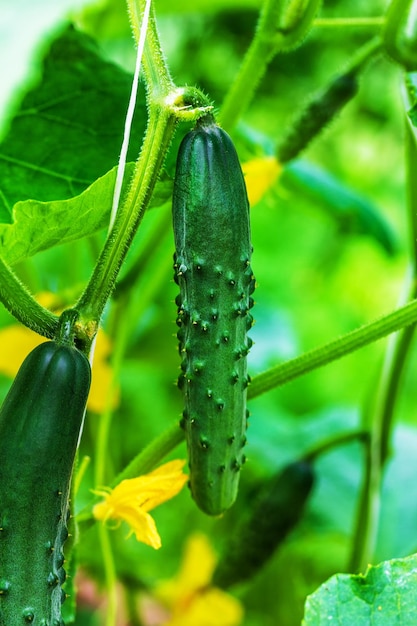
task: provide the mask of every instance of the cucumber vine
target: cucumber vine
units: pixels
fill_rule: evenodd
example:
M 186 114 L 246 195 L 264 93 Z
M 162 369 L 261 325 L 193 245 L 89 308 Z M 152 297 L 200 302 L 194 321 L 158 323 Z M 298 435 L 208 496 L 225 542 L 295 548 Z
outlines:
M 379 522 L 382 483 L 391 451 L 400 386 L 412 348 L 417 318 L 417 196 L 414 174 L 417 166 L 417 133 L 412 116 L 416 101 L 404 90 L 407 204 L 408 228 L 410 235 L 410 273 L 405 280 L 405 296 L 398 308 L 291 359 L 276 364 L 248 379 L 245 358 L 252 342 L 247 341 L 254 278 L 249 263 L 252 250 L 249 237 L 248 207 L 237 155 L 226 132 L 246 135 L 239 122 L 245 117 L 274 58 L 291 54 L 311 36 L 323 32 L 359 32 L 366 38 L 344 66 L 326 85 L 300 106 L 285 132 L 269 143 L 270 156 L 281 170 L 298 158 L 358 94 L 364 72 L 374 60 L 387 62 L 387 56 L 408 76 L 417 68 L 415 0 L 393 0 L 384 16 L 330 18 L 321 16 L 321 0 L 263 0 L 253 37 L 217 112 L 211 99 L 197 86 L 178 86 L 172 78 L 159 36 L 154 6 L 147 0 L 127 0 L 126 13 L 138 52 L 132 90 L 108 230 L 94 251 L 94 264 L 82 287 L 73 290 L 61 316 L 38 303 L 5 255 L 0 255 L 0 301 L 19 323 L 53 342 L 27 358 L 48 352 L 55 343 L 81 361 L 83 389 L 77 393 L 76 433 L 59 429 L 63 401 L 52 416 L 57 424 L 57 440 L 65 449 L 65 436 L 72 439 L 62 488 L 67 498 L 90 379 L 86 356 L 93 362 L 98 332 L 104 322 L 114 342 L 111 358 L 112 374 L 104 393 L 103 409 L 95 424 L 91 469 L 84 463 L 73 487 L 74 499 L 90 469 L 96 486 L 112 488 L 152 471 L 186 440 L 190 466 L 190 491 L 202 510 L 214 516 L 224 512 L 237 498 L 237 478 L 224 487 L 225 468 L 238 472 L 246 457 L 240 451 L 246 441 L 246 401 L 259 397 L 384 338 L 389 337 L 374 391 L 366 407 L 361 410 L 360 425 L 306 446 L 290 470 L 308 466 L 309 474 L 302 501 L 284 525 L 282 541 L 299 521 L 313 484 L 313 465 L 330 450 L 359 441 L 364 469 L 346 567 L 353 572 L 362 572 L 374 557 Z M 171 217 L 164 197 L 145 244 L 132 253 L 144 216 L 149 211 L 178 127 L 194 125 L 181 146 L 202 131 L 207 134 L 204 154 L 194 158 L 195 178 L 178 168 L 174 189 L 174 237 L 177 248 L 174 265 L 182 297 L 177 297 L 180 352 L 182 359 L 179 381 L 185 389 L 186 407 L 180 425 L 173 423 L 138 452 L 121 470 L 108 459 L 115 414 L 114 406 L 133 328 L 167 278 L 172 244 Z M 252 576 L 275 548 L 275 538 L 258 561 L 259 521 L 274 497 L 267 493 L 237 538 L 245 537 L 249 564 L 247 576 L 242 569 L 242 554 L 236 552 L 236 541 L 232 541 L 215 578 L 198 591 L 203 595 L 216 583 L 225 588 Z M 216 266 L 216 279 L 203 274 L 205 258 L 200 249 L 189 244 L 190 231 L 209 257 L 214 249 L 223 260 L 230 252 L 228 285 L 221 283 L 219 303 L 235 316 L 221 312 L 222 336 L 228 342 L 232 331 L 232 358 L 215 360 L 216 349 L 203 344 L 209 334 L 205 315 L 217 321 L 218 312 L 203 296 L 214 295 L 223 272 L 220 261 Z M 1 587 L 4 564 L 0 561 L 0 625 L 6 610 L 16 624 L 22 619 L 32 621 L 39 614 L 61 620 L 61 595 L 49 589 L 46 602 L 32 578 L 30 591 L 37 614 L 28 606 L 8 609 L 9 587 Z M 22 477 L 48 509 L 48 524 L 54 528 L 59 559 L 65 538 L 68 503 L 58 506 L 53 473 L 36 487 L 27 468 Z M 106 626 L 114 626 L 118 613 L 117 579 L 120 575 L 108 526 L 100 524 L 98 535 L 108 601 Z M 121 189 L 140 71 L 146 87 L 146 128 L 125 194 Z M 13 482 L 19 479 L 11 457 L 1 469 L 0 496 L 24 517 L 24 532 L 32 533 L 30 512 L 13 493 Z M 98 498 L 92 496 L 74 516 L 72 550 L 76 550 L 77 538 L 95 524 L 94 510 Z M 20 604 L 26 597 L 7 544 L 1 544 L 7 520 L 0 500 L 0 547 L 7 558 L 7 574 L 18 587 Z M 6 418 L 9 399 L 0 412 L 0 448 L 6 455 L 8 442 L 18 450 L 19 440 Z M 230 203 L 229 220 L 239 197 L 244 211 L 234 222 L 235 248 L 229 231 L 216 232 L 224 208 Z M 213 391 L 202 372 L 210 359 L 225 381 L 213 412 Z M 35 567 L 42 568 L 42 581 L 52 562 L 56 576 L 49 586 L 60 590 L 65 575 L 50 554 L 42 560 L 38 546 Z M 210 163 L 219 134 L 224 142 L 220 170 Z M 28 466 L 47 474 L 47 462 L 31 455 Z M 240 192 L 231 183 L 230 159 L 239 170 Z M 216 201 L 200 222 L 194 217 L 208 199 Z M 218 176 L 213 188 L 196 191 L 204 177 Z M 231 411 L 226 427 L 216 419 L 225 406 Z M 20 561 L 26 558 L 29 542 L 16 544 Z M 12 390 L 17 416 L 26 402 Z M 46 411 L 34 415 L 33 428 L 51 415 Z M 228 445 L 207 451 L 221 434 Z M 285 506 L 293 501 L 293 492 L 287 488 Z M 64 397 L 69 405 L 75 400 L 69 391 Z M 195 424 L 203 413 L 204 430 Z M 278 474 L 280 489 L 287 471 Z M 191 313 L 188 307 L 191 297 L 195 306 Z M 230 284 L 240 292 L 230 295 Z M 283 519 L 277 504 L 276 518 Z M 134 614 L 134 600 L 127 598 Z M 69 382 L 76 388 L 72 371 Z M 132 261 L 123 274 L 126 260 Z M 49 433 L 48 446 L 54 442 Z

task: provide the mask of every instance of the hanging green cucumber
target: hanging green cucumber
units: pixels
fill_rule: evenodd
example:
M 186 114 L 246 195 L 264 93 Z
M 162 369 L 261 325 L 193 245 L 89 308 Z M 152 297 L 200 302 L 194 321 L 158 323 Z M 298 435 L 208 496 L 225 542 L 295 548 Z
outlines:
M 274 552 L 300 520 L 306 503 L 314 483 L 314 471 L 312 465 L 307 461 L 302 460 L 291 463 L 285 467 L 262 488 L 245 517 L 243 517 L 225 546 L 218 564 L 212 578 L 212 584 L 225 589 L 237 583 L 250 579 L 262 568 Z
M 331 79 L 325 87 L 313 95 L 301 108 L 284 134 L 276 150 L 277 159 L 282 163 L 286 163 L 296 158 L 341 112 L 347 103 L 353 99 L 358 91 L 360 76 L 366 64 L 380 52 L 381 42 L 378 37 L 369 41 L 357 50 L 350 60 L 348 65 L 343 72 Z
M 200 120 L 195 128 L 184 137 L 178 153 L 173 196 L 173 222 L 176 251 L 174 257 L 175 279 L 180 288 L 177 317 L 181 372 L 178 383 L 185 396 L 185 407 L 181 424 L 185 430 L 189 460 L 191 493 L 198 506 L 209 515 L 218 515 L 230 507 L 236 499 L 240 469 L 245 460 L 243 452 L 247 419 L 246 404 L 246 390 L 248 383 L 246 359 L 251 343 L 246 333 L 254 321 L 249 311 L 253 304 L 251 296 L 256 282 L 250 265 L 251 253 L 249 208 L 244 180 L 236 151 L 230 138 L 214 121 L 210 115 Z
M 62 315 L 56 340 L 43 343 L 34 349 L 25 359 L 0 410 L 0 626 L 58 626 L 62 625 L 61 608 L 64 594 L 61 587 L 65 579 L 63 545 L 67 535 L 66 523 L 69 512 L 68 502 L 70 482 L 76 450 L 80 434 L 91 379 L 89 360 L 73 345 L 72 331 L 76 311 L 67 311 Z
M 294 120 L 281 141 L 276 151 L 278 160 L 282 163 L 286 163 L 296 158 L 323 130 L 351 99 L 356 95 L 358 88 L 358 79 L 354 72 L 347 72 L 336 77 L 321 91 L 313 95 L 311 99 Z

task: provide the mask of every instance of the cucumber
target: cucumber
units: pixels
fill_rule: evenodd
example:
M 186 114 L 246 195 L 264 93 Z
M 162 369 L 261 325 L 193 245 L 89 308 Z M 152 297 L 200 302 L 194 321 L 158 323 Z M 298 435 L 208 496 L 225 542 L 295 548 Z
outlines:
M 69 488 L 76 450 L 80 433 L 91 379 L 89 360 L 67 340 L 61 337 L 57 340 L 42 343 L 25 358 L 0 410 L 0 626 L 23 626 L 28 623 L 37 626 L 58 626 L 62 625 L 61 606 L 65 595 L 61 588 L 65 579 L 63 545 L 68 535 L 66 524 L 69 513 Z
M 277 157 L 279 162 L 286 163 L 296 158 L 322 131 L 331 121 L 356 94 L 358 89 L 358 76 L 353 72 L 347 72 L 336 77 L 321 91 L 315 94 L 294 120 L 281 141 L 277 149 Z
M 290 463 L 261 488 L 251 507 L 234 530 L 223 550 L 219 561 L 212 578 L 212 585 L 225 589 L 233 585 L 252 578 L 267 562 L 300 520 L 314 483 L 314 471 L 312 465 L 308 462 L 303 460 Z
M 237 493 L 240 470 L 245 460 L 243 452 L 247 422 L 246 391 L 248 384 L 246 357 L 252 343 L 246 334 L 254 322 L 250 312 L 255 281 L 250 263 L 252 250 L 250 236 L 249 205 L 243 176 L 236 151 L 228 134 L 216 125 L 212 116 L 205 116 L 183 139 L 178 152 L 173 195 L 173 225 L 175 244 L 174 277 L 180 288 L 176 301 L 178 308 L 177 322 L 181 370 L 178 383 L 184 394 L 185 404 L 181 425 L 185 431 L 189 458 L 191 494 L 200 509 L 210 515 L 219 515 L 234 503 Z

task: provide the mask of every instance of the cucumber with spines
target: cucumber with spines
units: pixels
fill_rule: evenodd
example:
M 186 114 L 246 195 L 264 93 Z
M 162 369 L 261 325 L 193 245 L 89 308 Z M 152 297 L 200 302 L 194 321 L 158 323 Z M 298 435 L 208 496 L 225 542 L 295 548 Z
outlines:
M 322 90 L 314 95 L 293 121 L 277 148 L 277 158 L 282 163 L 286 163 L 296 158 L 322 131 L 341 111 L 346 104 L 355 96 L 358 90 L 358 78 L 355 72 L 349 71 L 336 77 Z
M 23 626 L 28 623 L 37 626 L 58 626 L 62 624 L 61 605 L 65 597 L 62 587 L 65 578 L 63 545 L 68 535 L 66 524 L 69 513 L 69 490 L 74 461 L 90 385 L 91 375 L 88 359 L 73 344 L 67 333 L 67 311 L 60 327 L 65 329 L 56 340 L 40 344 L 25 358 L 0 410 L 0 626 Z
M 179 347 L 182 363 L 178 383 L 185 397 L 182 425 L 185 430 L 189 457 L 191 493 L 198 506 L 209 515 L 218 515 L 230 507 L 236 499 L 240 470 L 245 460 L 243 451 L 247 421 L 246 390 L 249 381 L 246 359 L 251 343 L 246 333 L 254 321 L 250 313 L 255 282 L 250 263 L 252 250 L 250 236 L 249 206 L 244 179 L 236 151 L 229 135 L 216 124 L 212 116 L 206 116 L 183 139 L 178 153 L 173 196 L 173 223 L 175 243 L 174 270 L 180 293 L 176 300 Z
M 353 99 L 358 92 L 361 73 L 369 61 L 380 53 L 382 45 L 381 41 L 378 37 L 369 41 L 357 50 L 350 60 L 346 68 L 329 81 L 325 87 L 312 95 L 305 105 L 301 107 L 286 131 L 276 150 L 277 159 L 282 163 L 286 163 L 296 158 L 330 123 L 340 113 L 347 103 Z
M 262 486 L 247 511 L 226 542 L 219 561 L 212 577 L 212 584 L 224 589 L 252 578 L 267 562 L 300 520 L 302 516 L 305 506 L 314 484 L 314 470 L 312 464 L 304 459 L 290 463 L 286 466 Z

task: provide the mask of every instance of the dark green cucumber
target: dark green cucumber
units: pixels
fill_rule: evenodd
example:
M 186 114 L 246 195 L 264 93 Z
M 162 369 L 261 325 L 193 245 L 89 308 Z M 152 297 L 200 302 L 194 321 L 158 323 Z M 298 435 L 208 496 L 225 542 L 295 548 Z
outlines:
M 249 579 L 255 575 L 272 556 L 274 552 L 300 520 L 307 500 L 314 483 L 314 472 L 311 464 L 305 461 L 297 461 L 288 465 L 274 477 L 262 488 L 247 514 L 236 528 L 225 546 L 218 564 L 213 575 L 212 584 L 222 588 L 227 588 L 235 584 Z
M 249 311 L 253 304 L 251 296 L 255 283 L 250 263 L 251 255 L 249 208 L 244 180 L 236 151 L 230 137 L 208 116 L 184 137 L 178 152 L 173 198 L 173 222 L 176 251 L 174 257 L 175 278 L 181 290 L 177 298 L 179 351 L 182 358 L 179 385 L 186 397 L 182 425 L 185 430 L 189 457 L 191 493 L 198 506 L 207 514 L 218 515 L 230 507 L 236 499 L 240 469 L 245 460 L 243 451 L 247 421 L 246 392 L 248 381 L 246 358 L 251 342 L 246 333 L 254 321 Z
M 381 48 L 381 42 L 379 38 L 375 38 L 360 47 L 352 57 L 344 71 L 336 76 L 321 90 L 314 94 L 305 105 L 301 107 L 283 137 L 276 150 L 276 156 L 281 163 L 286 163 L 296 158 L 327 126 L 342 110 L 347 103 L 354 98 L 358 90 L 360 76 L 367 63 L 379 53 Z
M 296 158 L 309 144 L 330 122 L 356 94 L 358 89 L 358 76 L 353 72 L 347 72 L 336 77 L 321 91 L 315 94 L 294 120 L 277 149 L 277 158 L 283 164 Z
M 25 359 L 0 410 L 0 626 L 58 626 L 62 625 L 61 606 L 65 594 L 60 587 L 65 580 L 63 544 L 67 536 L 66 524 L 69 513 L 68 502 L 70 481 L 90 383 L 90 367 L 87 358 L 71 344 L 49 341 L 38 346 Z

